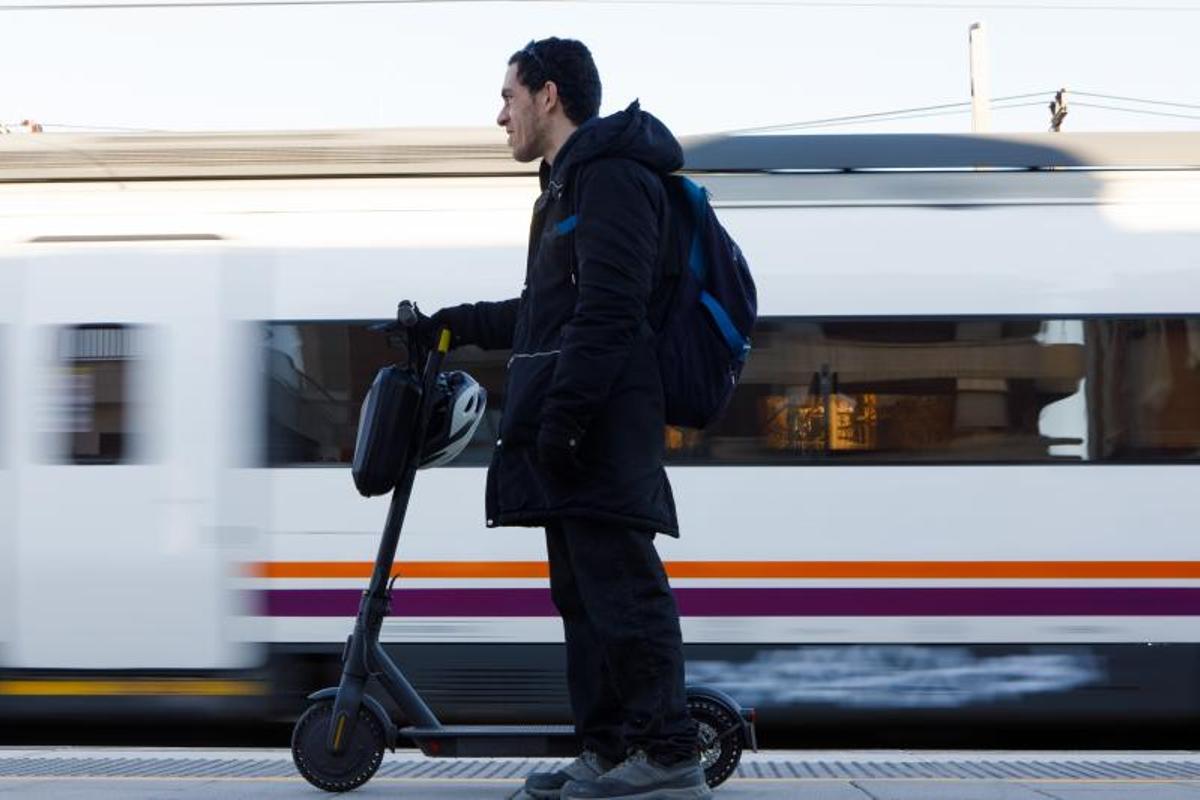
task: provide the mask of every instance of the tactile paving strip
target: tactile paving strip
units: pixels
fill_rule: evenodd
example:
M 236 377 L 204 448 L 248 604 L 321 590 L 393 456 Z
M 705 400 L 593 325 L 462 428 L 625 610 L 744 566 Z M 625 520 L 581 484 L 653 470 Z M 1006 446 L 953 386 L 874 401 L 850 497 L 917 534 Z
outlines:
M 982 780 L 1163 781 L 1200 780 L 1200 758 L 1188 760 L 1082 760 L 890 760 L 846 760 L 764 759 L 740 764 L 736 777 L 749 780 Z M 0 753 L 0 777 L 154 778 L 261 779 L 300 778 L 289 758 L 113 757 L 28 756 L 7 757 Z M 500 780 L 521 778 L 533 771 L 546 770 L 567 763 L 563 760 L 537 759 L 435 759 L 388 761 L 386 757 L 376 776 L 398 780 Z

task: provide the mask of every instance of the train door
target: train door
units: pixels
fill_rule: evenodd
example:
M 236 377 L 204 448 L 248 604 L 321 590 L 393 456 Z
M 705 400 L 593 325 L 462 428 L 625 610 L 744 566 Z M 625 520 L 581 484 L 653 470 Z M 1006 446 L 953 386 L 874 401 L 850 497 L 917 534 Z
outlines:
M 14 385 L 13 326 L 19 306 L 19 274 L 14 262 L 10 260 L 0 260 L 0 669 L 8 663 L 15 627 L 15 546 L 16 493 L 14 483 L 14 459 L 12 425 L 16 392 Z
M 22 353 L 18 382 L 27 389 L 19 416 L 24 454 L 18 471 L 16 627 L 11 666 L 30 669 L 137 670 L 207 670 L 250 666 L 259 656 L 236 635 L 240 596 L 236 589 L 237 562 L 253 537 L 256 501 L 239 478 L 252 482 L 250 443 L 242 416 L 255 407 L 253 362 L 236 354 L 254 351 L 249 325 L 236 322 L 230 304 L 254 295 L 212 244 L 182 243 L 178 250 L 146 249 L 148 245 L 79 248 L 57 244 L 27 260 L 18 345 Z

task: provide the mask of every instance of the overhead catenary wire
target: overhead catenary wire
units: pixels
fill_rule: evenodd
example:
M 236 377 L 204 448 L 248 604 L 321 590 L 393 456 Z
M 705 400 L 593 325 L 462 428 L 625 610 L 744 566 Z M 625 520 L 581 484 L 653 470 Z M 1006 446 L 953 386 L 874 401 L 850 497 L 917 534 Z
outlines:
M 909 114 L 887 117 L 823 123 L 812 123 L 788 126 L 779 130 L 806 130 L 839 127 L 850 125 L 874 124 L 942 116 L 951 116 L 971 113 L 971 108 L 957 108 L 948 110 Z M 992 106 L 992 110 L 1004 110 L 1045 105 L 1040 100 L 996 106 Z M 731 133 L 741 133 L 741 131 L 734 131 Z
M 752 134 L 871 124 L 969 113 L 971 101 L 955 102 L 882 111 L 723 130 L 723 134 Z M 67 129 L 96 132 L 152 133 L 165 134 L 182 132 L 168 129 L 62 123 L 41 123 L 41 127 Z M 1043 100 L 1027 100 L 1052 95 L 1052 92 L 1031 92 L 994 98 L 991 106 L 993 110 L 1018 109 L 1044 105 Z M 1185 119 L 1200 119 L 1200 115 L 1194 115 L 1102 104 L 1075 100 L 1074 106 L 1129 113 Z M 1200 105 L 1072 90 L 1071 94 L 1092 97 L 1120 99 L 1124 101 L 1163 106 L 1200 109 Z M 18 123 L 0 123 L 0 126 L 19 127 Z
M 911 109 L 822 119 L 749 128 L 722 130 L 721 134 L 734 135 L 805 130 L 894 122 L 925 118 L 960 115 L 970 113 L 969 102 L 948 104 Z M 65 128 L 97 132 L 156 133 L 162 134 L 182 132 L 170 130 L 56 123 L 44 123 L 44 128 Z M 1072 105 L 1122 112 L 1200 120 L 1200 115 L 1191 115 L 1135 109 L 1076 101 Z M 1045 106 L 1041 100 L 1017 102 L 1004 102 L 998 99 L 991 109 L 997 111 Z M 1008 99 L 1018 99 L 1019 95 Z
M 1145 5 L 1123 2 L 1089 2 L 1084 4 L 1038 1 L 1005 3 L 996 1 L 975 3 L 961 1 L 941 2 L 934 0 L 813 0 L 177 0 L 101 0 L 97 2 L 76 2 L 34 2 L 0 3 L 0 11 L 56 11 L 284 7 L 319 6 L 352 6 L 463 3 L 532 2 L 584 5 L 676 5 L 696 7 L 709 6 L 804 8 L 880 8 L 934 10 L 984 10 L 1049 11 L 1176 12 L 1191 13 L 1200 12 L 1200 3 Z
M 1200 120 L 1200 115 L 1193 115 L 1162 111 L 1114 106 L 1105 104 L 1100 104 L 1083 101 L 1073 101 L 1072 106 L 1101 109 L 1121 112 L 1156 116 L 1187 119 Z
M 779 131 L 810 127 L 817 127 L 875 121 L 884 122 L 903 117 L 909 118 L 916 116 L 936 116 L 968 112 L 971 101 L 958 102 L 824 118 L 735 129 L 726 132 L 741 134 Z M 1030 98 L 1049 96 L 1049 92 L 1034 92 L 994 98 L 993 104 Z M 1013 106 L 993 106 L 993 108 L 1021 107 L 1027 105 L 1041 105 L 1042 101 L 1038 100 Z
M 958 102 L 816 119 L 727 130 L 723 133 L 744 134 L 764 133 L 898 121 L 919 118 L 954 115 L 969 112 L 970 101 Z M 1042 101 L 1035 101 L 1015 103 L 1010 101 L 1039 97 L 1053 97 L 1053 91 L 1046 91 L 1011 95 L 994 98 L 992 107 L 993 111 L 1045 105 Z M 1085 101 L 1075 101 L 1073 105 L 1121 112 L 1146 114 L 1187 119 L 1200 119 L 1200 116 L 1093 103 Z M 1072 95 L 1118 99 L 1150 105 L 1200 109 L 1200 105 L 1079 91 L 1070 91 Z
M 1069 94 L 1074 95 L 1127 102 L 1134 102 L 1144 104 L 1183 108 L 1200 110 L 1200 104 L 1175 102 L 1126 96 L 1097 93 L 1078 90 L 1071 90 Z

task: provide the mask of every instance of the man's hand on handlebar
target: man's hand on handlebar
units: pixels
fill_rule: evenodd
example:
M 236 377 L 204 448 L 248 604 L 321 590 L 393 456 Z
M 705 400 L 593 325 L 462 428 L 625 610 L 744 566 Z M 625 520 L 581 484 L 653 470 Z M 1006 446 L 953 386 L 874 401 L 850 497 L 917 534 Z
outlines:
M 445 327 L 451 331 L 451 349 L 464 345 L 463 334 L 467 329 L 470 311 L 470 305 L 451 306 L 441 309 L 428 317 L 418 310 L 415 304 L 410 305 L 416 317 L 415 324 L 416 335 L 424 348 L 431 349 L 436 345 L 439 333 Z

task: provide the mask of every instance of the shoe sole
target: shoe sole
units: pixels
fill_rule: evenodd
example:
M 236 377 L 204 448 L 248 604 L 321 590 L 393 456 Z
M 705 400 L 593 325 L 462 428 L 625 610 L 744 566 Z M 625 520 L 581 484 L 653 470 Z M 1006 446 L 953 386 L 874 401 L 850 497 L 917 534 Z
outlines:
M 561 794 L 561 800 L 702 800 L 713 797 L 713 791 L 705 785 L 700 787 L 694 787 L 662 788 L 628 794 L 607 796 L 603 798 L 578 798 L 565 793 Z
M 557 789 L 534 789 L 527 785 L 523 787 L 525 794 L 536 800 L 561 800 L 562 796 L 562 792 L 565 787 L 566 782 Z M 594 780 L 597 776 L 587 780 Z

